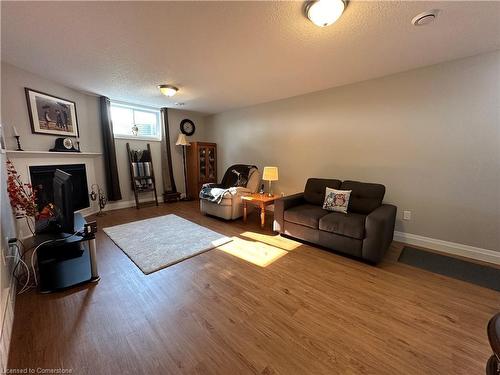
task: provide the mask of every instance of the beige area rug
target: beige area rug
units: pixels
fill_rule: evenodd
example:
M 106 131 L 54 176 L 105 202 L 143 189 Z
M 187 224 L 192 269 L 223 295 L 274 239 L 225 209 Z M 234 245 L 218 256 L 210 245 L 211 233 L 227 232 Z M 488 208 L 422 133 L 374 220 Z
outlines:
M 145 274 L 149 274 L 214 248 L 231 241 L 228 237 L 170 213 L 169 215 L 138 221 L 102 229 L 111 239 Z

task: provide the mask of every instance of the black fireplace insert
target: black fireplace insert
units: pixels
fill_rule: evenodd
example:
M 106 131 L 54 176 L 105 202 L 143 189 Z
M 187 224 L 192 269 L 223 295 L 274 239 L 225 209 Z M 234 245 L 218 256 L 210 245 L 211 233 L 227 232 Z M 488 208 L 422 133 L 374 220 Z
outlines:
M 33 166 L 29 167 L 32 186 L 37 190 L 37 200 L 38 210 L 41 211 L 47 204 L 52 203 L 54 198 L 53 185 L 53 178 L 56 168 L 72 175 L 71 179 L 73 187 L 73 206 L 75 211 L 90 207 L 85 164 L 65 164 L 63 165 Z

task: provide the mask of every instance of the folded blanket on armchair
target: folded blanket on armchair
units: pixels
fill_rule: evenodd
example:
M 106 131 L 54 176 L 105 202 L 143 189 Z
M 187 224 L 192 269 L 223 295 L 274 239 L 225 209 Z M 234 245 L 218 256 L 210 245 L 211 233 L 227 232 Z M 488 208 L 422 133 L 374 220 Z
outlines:
M 203 199 L 219 204 L 222 200 L 225 194 L 228 192 L 231 194 L 236 194 L 236 187 L 231 187 L 226 189 L 218 187 L 218 184 L 204 184 L 201 189 L 199 196 L 202 200 Z
M 222 200 L 225 194 L 228 192 L 233 195 L 237 193 L 237 187 L 246 187 L 251 172 L 257 169 L 255 166 L 251 165 L 236 164 L 229 168 L 226 172 L 220 184 L 204 184 L 201 189 L 199 196 L 202 199 L 219 204 Z

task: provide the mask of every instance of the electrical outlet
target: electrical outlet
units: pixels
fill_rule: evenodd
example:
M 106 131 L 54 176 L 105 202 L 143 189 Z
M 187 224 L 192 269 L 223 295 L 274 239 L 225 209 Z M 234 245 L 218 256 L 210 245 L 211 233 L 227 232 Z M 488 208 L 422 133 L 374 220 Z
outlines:
M 411 219 L 411 215 L 412 215 L 411 211 L 407 210 L 403 211 L 403 220 L 405 220 L 410 221 Z

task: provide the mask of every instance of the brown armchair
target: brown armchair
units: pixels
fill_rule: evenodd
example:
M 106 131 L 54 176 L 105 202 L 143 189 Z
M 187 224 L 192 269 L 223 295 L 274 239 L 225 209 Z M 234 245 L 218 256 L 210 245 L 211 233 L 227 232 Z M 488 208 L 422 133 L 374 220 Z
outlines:
M 228 220 L 233 220 L 237 219 L 243 215 L 242 197 L 257 192 L 260 181 L 260 174 L 257 168 L 252 165 L 236 164 L 228 168 L 220 184 L 210 184 L 204 185 L 200 194 L 200 209 L 201 213 L 219 217 Z M 210 190 L 214 189 L 220 192 L 219 199 L 215 200 L 205 197 L 203 193 L 205 187 Z M 235 175 L 235 171 L 248 168 L 248 178 L 242 185 L 237 172 Z

